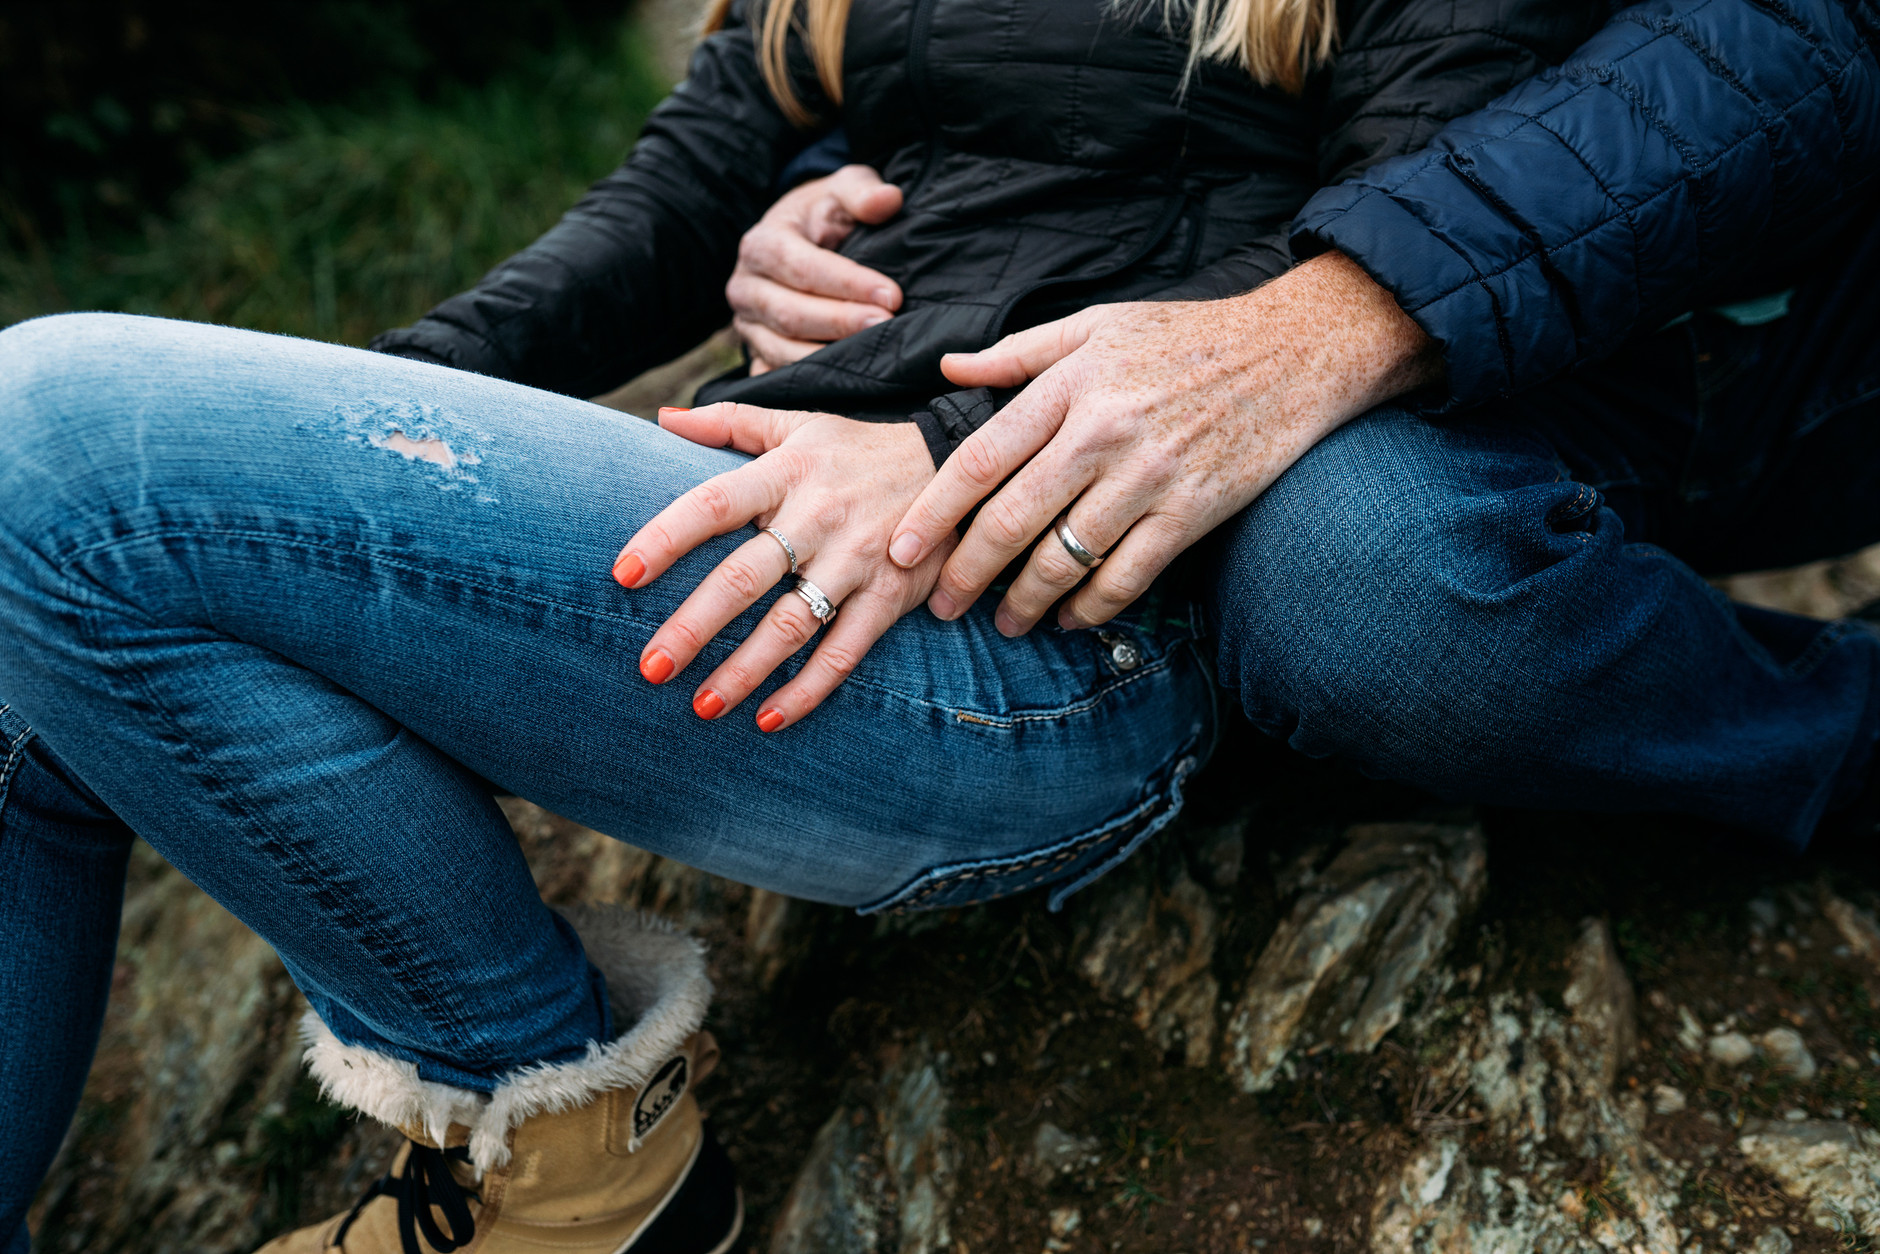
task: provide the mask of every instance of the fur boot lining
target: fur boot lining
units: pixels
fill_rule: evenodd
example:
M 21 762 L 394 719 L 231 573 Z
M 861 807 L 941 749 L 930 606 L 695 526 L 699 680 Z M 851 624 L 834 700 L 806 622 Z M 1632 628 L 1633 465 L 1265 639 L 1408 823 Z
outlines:
M 611 1043 L 589 1042 L 586 1057 L 572 1062 L 531 1066 L 504 1076 L 488 1096 L 421 1079 L 414 1064 L 340 1041 L 312 1011 L 302 1023 L 306 1065 L 328 1098 L 393 1126 L 421 1126 L 427 1137 L 441 1145 L 452 1123 L 468 1128 L 470 1157 L 480 1172 L 504 1165 L 509 1159 L 508 1131 L 532 1116 L 580 1107 L 609 1090 L 638 1088 L 702 1026 L 712 992 L 701 943 L 663 919 L 604 906 L 570 908 L 562 912 L 579 935 L 590 960 L 605 976 L 616 1030 L 628 1025 Z

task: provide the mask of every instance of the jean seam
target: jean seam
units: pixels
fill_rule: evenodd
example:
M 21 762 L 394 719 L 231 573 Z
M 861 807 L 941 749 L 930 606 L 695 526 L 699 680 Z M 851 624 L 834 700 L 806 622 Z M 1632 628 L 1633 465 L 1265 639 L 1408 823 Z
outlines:
M 1109 843 L 1121 843 L 1132 853 L 1142 838 L 1158 830 L 1180 809 L 1182 802 L 1181 784 L 1198 761 L 1198 740 L 1190 740 L 1174 755 L 1172 768 L 1165 764 L 1150 779 L 1169 772 L 1165 785 L 1126 812 L 1103 822 L 1092 829 L 1029 852 L 943 864 L 926 869 L 886 896 L 857 908 L 858 914 L 903 913 L 921 909 L 926 902 L 945 891 L 994 877 L 1024 876 L 995 895 L 1004 897 L 1031 890 L 1049 881 L 1052 875 L 1088 852 Z M 1098 875 L 1111 870 L 1116 859 L 1105 859 L 1096 869 Z
M 35 736 L 34 730 L 29 725 L 7 744 L 4 762 L 0 764 L 0 816 L 3 816 L 10 794 L 10 785 L 21 761 L 24 759 L 26 747 Z M 0 717 L 13 709 L 9 704 L 0 704 Z
M 197 750 L 193 740 L 180 727 L 141 669 L 126 665 L 117 672 L 136 688 L 151 714 L 162 723 L 179 748 L 179 763 L 193 772 L 195 781 L 212 785 L 211 802 L 265 837 L 270 854 L 310 908 L 344 921 L 346 930 L 366 941 L 365 947 L 383 971 L 409 994 L 424 993 L 412 999 L 437 1015 L 432 1024 L 445 1029 L 459 1047 L 470 1038 L 457 1008 L 428 988 L 429 983 L 400 959 L 396 938 L 385 936 L 374 923 L 349 914 L 329 912 L 309 890 L 321 882 L 317 866 L 310 866 L 296 843 L 281 839 L 261 816 L 241 806 L 238 791 L 227 784 Z M 80 632 L 89 646 L 102 650 L 105 644 L 89 631 L 93 615 L 79 615 Z M 464 1070 L 477 1071 L 475 1065 L 462 1065 Z M 465 1051 L 464 1064 L 469 1063 L 469 1053 Z
M 61 557 L 56 565 L 60 573 L 73 578 L 72 567 L 94 555 L 128 545 L 169 538 L 214 538 L 264 541 L 285 547 L 361 557 L 431 580 L 445 580 L 457 586 L 526 602 L 543 609 L 598 622 L 626 622 L 653 629 L 660 625 L 631 612 L 604 612 L 520 590 L 503 587 L 413 564 L 372 545 L 345 547 L 335 543 L 285 536 L 270 531 L 190 527 L 167 527 L 94 542 Z M 1049 721 L 1086 711 L 1120 688 L 1167 670 L 1174 647 L 1160 659 L 1126 676 L 1116 678 L 1077 702 L 1051 709 L 1014 714 L 997 714 L 943 704 L 854 675 L 844 683 L 886 695 L 926 709 L 942 711 L 964 722 L 1004 728 L 1024 722 Z

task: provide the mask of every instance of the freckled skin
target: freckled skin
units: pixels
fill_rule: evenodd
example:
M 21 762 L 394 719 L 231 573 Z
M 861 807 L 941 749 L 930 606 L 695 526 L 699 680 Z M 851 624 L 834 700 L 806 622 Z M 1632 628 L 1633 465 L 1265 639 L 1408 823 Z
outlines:
M 1012 386 L 1034 380 L 1010 405 L 963 445 L 925 490 L 900 529 L 920 536 L 922 561 L 990 487 L 1012 477 L 987 503 L 944 569 L 930 606 L 944 619 L 961 614 L 1010 561 L 1041 536 L 1024 571 L 1001 604 L 997 622 L 1008 635 L 1026 632 L 1081 579 L 1089 579 L 1059 614 L 1064 627 L 1100 625 L 1136 600 L 1175 556 L 1251 502 L 1307 450 L 1343 423 L 1393 396 L 1437 378 L 1441 367 L 1434 344 L 1382 289 L 1347 257 L 1326 253 L 1247 295 L 1207 302 L 1144 302 L 1103 306 L 1010 337 L 985 352 L 948 358 L 946 375 L 963 386 Z M 1050 527 L 1067 508 L 1070 526 L 1087 549 L 1107 556 L 1093 573 L 1073 563 Z
M 943 619 L 957 617 L 1012 558 L 1043 536 L 998 613 L 1002 630 L 1021 635 L 1080 580 L 1089 579 L 1060 616 L 1066 626 L 1099 625 L 1134 601 L 1175 556 L 1253 500 L 1313 444 L 1359 413 L 1438 376 L 1441 362 L 1432 342 L 1353 261 L 1329 253 L 1244 296 L 1209 302 L 1145 302 L 1103 306 L 1017 334 L 981 354 L 947 359 L 947 376 L 963 386 L 1031 384 L 935 474 L 924 442 L 911 424 L 880 426 L 820 415 L 727 405 L 661 413 L 662 425 L 699 443 L 761 454 L 755 463 L 686 493 L 628 543 L 655 575 L 710 535 L 777 520 L 809 566 L 808 549 L 823 554 L 814 577 L 844 608 L 802 672 L 771 700 L 792 724 L 817 706 L 896 619 L 932 592 L 929 604 Z M 760 535 L 726 560 L 648 644 L 684 663 L 784 570 L 781 546 Z M 749 642 L 700 687 L 733 706 L 809 637 L 817 624 L 786 596 Z M 1073 529 L 1087 549 L 1108 555 L 1094 573 L 1083 570 L 1048 530 L 1067 505 Z M 956 551 L 954 527 L 969 509 L 1007 476 Z M 922 540 L 916 557 L 890 563 L 888 540 L 911 530 Z

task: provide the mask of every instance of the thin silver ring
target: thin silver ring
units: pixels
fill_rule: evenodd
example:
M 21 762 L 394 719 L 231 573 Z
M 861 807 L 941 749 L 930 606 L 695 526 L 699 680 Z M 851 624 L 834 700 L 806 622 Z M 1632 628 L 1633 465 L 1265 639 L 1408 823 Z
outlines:
M 1057 537 L 1075 561 L 1086 569 L 1093 569 L 1104 561 L 1103 557 L 1090 552 L 1078 539 L 1070 527 L 1067 518 L 1060 521 L 1056 531 Z
M 763 528 L 765 534 L 772 536 L 783 548 L 789 560 L 789 567 L 788 574 L 793 575 L 797 574 L 799 564 L 795 549 L 787 537 L 775 528 Z
M 799 577 L 793 591 L 804 600 L 812 613 L 825 626 L 836 616 L 837 608 L 824 592 L 806 577 Z

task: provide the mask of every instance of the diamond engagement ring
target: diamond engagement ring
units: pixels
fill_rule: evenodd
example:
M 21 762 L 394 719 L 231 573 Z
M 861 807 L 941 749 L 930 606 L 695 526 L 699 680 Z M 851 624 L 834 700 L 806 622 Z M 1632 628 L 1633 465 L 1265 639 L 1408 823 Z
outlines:
M 1056 528 L 1057 537 L 1074 560 L 1087 569 L 1093 569 L 1103 561 L 1103 557 L 1092 553 L 1080 542 L 1068 524 L 1068 519 L 1063 519 Z
M 793 592 L 804 600 L 812 613 L 822 624 L 826 625 L 836 616 L 837 608 L 826 595 L 815 584 L 805 577 L 799 577 Z
M 795 575 L 798 570 L 798 558 L 793 546 L 787 537 L 775 528 L 763 528 L 765 534 L 770 535 L 782 546 L 789 560 L 789 569 L 788 574 Z

